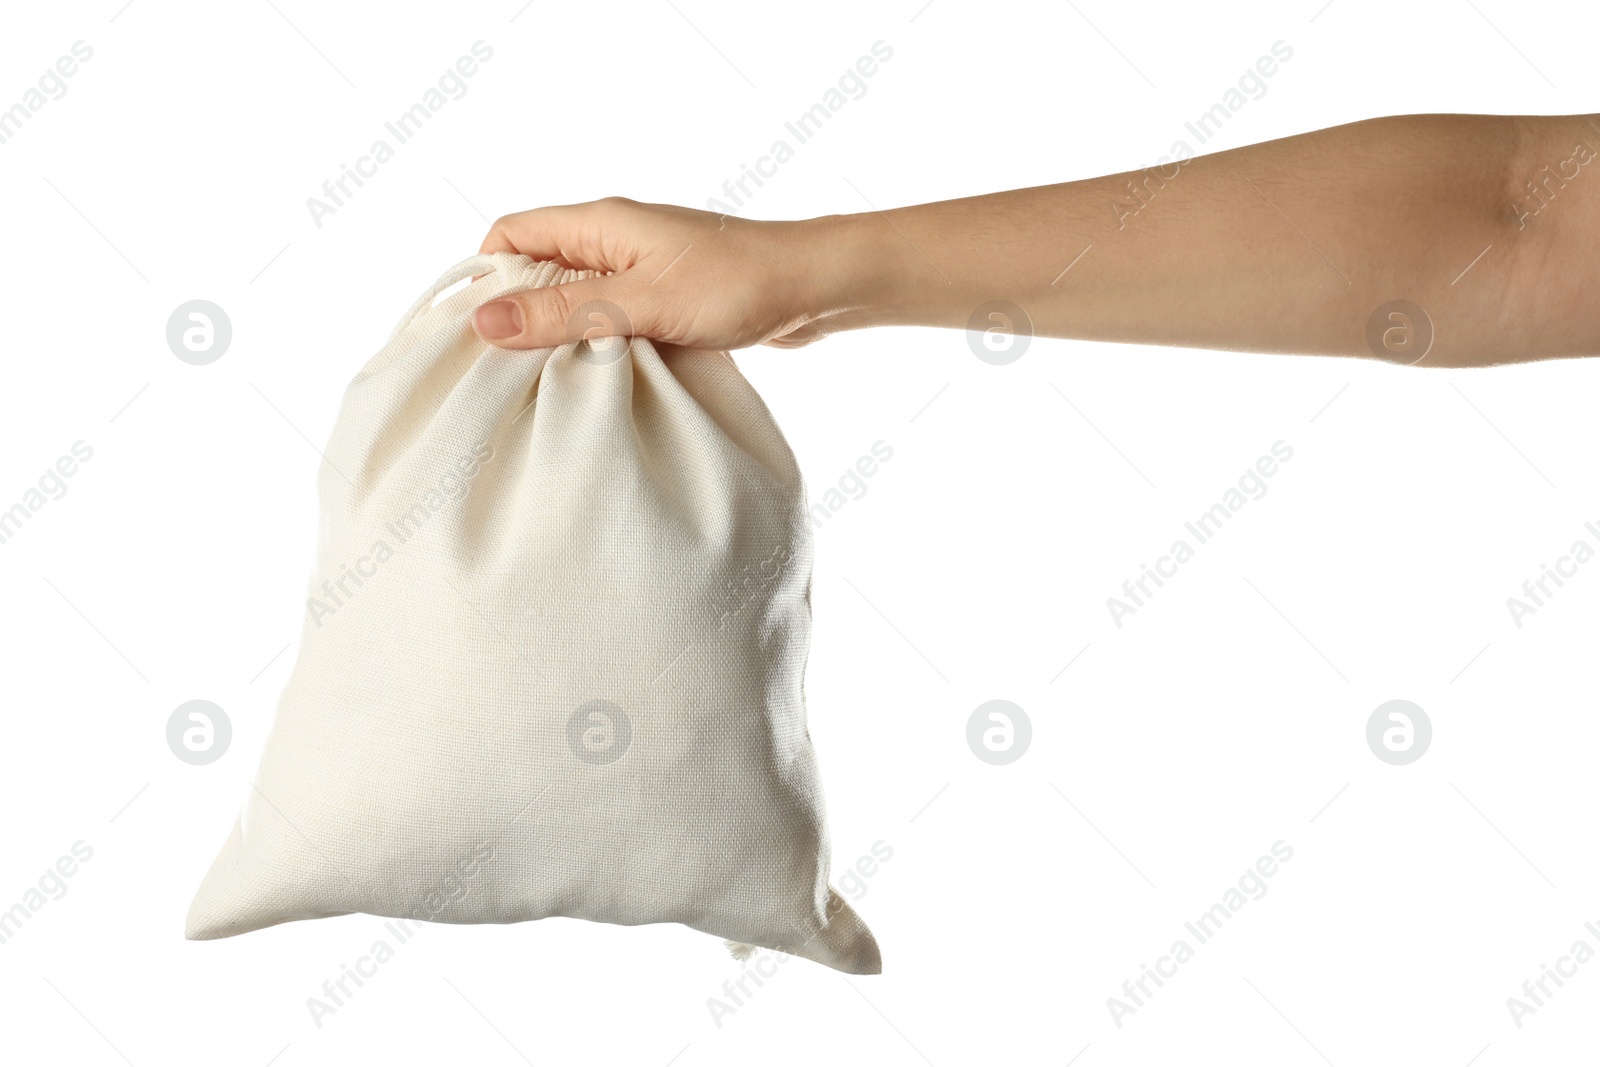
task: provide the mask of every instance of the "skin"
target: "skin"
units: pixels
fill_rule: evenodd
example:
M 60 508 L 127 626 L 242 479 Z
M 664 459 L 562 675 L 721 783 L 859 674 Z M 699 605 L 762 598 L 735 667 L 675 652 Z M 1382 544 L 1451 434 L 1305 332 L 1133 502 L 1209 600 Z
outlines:
M 841 330 L 896 325 L 968 328 L 976 308 L 990 300 L 1008 300 L 1024 312 L 1012 329 L 1044 336 L 1203 348 L 1412 360 L 1369 345 L 1367 324 L 1381 304 L 1403 298 L 1424 309 L 1434 337 L 1418 366 L 1461 367 L 1593 355 L 1600 346 L 1600 115 L 1551 116 L 1418 115 L 1372 119 L 1134 172 L 889 210 L 794 221 L 758 221 L 618 198 L 511 214 L 495 222 L 480 250 L 521 253 L 604 275 L 496 300 L 477 310 L 479 336 L 501 348 L 527 349 L 624 332 L 696 348 L 799 347 Z M 588 301 L 606 301 L 623 315 L 589 316 Z

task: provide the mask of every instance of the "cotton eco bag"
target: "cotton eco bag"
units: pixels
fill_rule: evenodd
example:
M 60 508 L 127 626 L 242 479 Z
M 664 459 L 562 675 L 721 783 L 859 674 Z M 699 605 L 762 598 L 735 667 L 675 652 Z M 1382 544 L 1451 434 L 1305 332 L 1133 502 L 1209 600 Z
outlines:
M 878 973 L 881 959 L 871 932 L 827 881 L 829 854 L 816 761 L 804 718 L 803 681 L 810 629 L 811 528 L 798 467 L 772 416 L 726 354 L 616 338 L 519 353 L 485 345 L 469 325 L 475 307 L 504 293 L 591 276 L 521 256 L 495 253 L 465 260 L 422 296 L 347 390 L 319 477 L 321 529 L 298 658 L 240 817 L 190 907 L 187 937 L 215 939 L 294 920 L 358 913 L 455 923 L 506 923 L 559 915 L 618 924 L 677 922 L 739 943 L 785 951 L 849 973 Z M 484 276 L 434 304 L 441 292 L 474 275 Z

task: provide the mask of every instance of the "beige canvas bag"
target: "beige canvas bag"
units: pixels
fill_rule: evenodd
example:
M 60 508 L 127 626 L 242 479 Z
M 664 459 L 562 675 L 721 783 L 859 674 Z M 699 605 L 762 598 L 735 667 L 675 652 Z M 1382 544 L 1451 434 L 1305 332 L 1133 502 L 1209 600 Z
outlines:
M 560 915 L 618 924 L 677 922 L 739 943 L 786 951 L 853 974 L 881 970 L 872 933 L 828 883 L 829 851 L 816 761 L 806 725 L 802 688 L 810 628 L 811 529 L 796 461 L 767 409 L 725 353 L 614 339 L 521 353 L 486 346 L 470 328 L 472 310 L 497 295 L 589 276 L 517 255 L 491 254 L 461 262 L 420 299 L 347 390 L 319 477 L 321 528 L 298 658 L 241 815 L 193 901 L 186 934 L 195 940 L 230 936 L 283 922 L 359 912 L 455 923 L 504 923 Z M 443 290 L 480 273 L 484 277 L 434 303 Z

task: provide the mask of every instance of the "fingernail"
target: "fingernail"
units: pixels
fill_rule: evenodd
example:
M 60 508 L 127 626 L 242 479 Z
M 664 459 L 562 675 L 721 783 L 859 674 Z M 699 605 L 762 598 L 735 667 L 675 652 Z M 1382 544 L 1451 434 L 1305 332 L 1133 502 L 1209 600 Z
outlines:
M 480 336 L 492 340 L 516 336 L 522 332 L 522 315 L 520 306 L 517 302 L 508 300 L 499 300 L 480 306 L 475 313 L 475 327 Z

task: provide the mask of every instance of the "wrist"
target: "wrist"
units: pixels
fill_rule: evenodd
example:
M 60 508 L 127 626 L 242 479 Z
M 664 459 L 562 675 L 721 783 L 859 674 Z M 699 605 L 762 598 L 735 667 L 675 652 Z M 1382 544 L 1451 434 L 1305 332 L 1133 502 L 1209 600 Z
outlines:
M 834 330 L 869 326 L 910 324 L 906 280 L 919 274 L 902 254 L 911 251 L 879 212 L 872 213 L 822 216 L 802 222 L 812 284 L 806 288 L 807 311 L 812 319 L 826 322 Z

